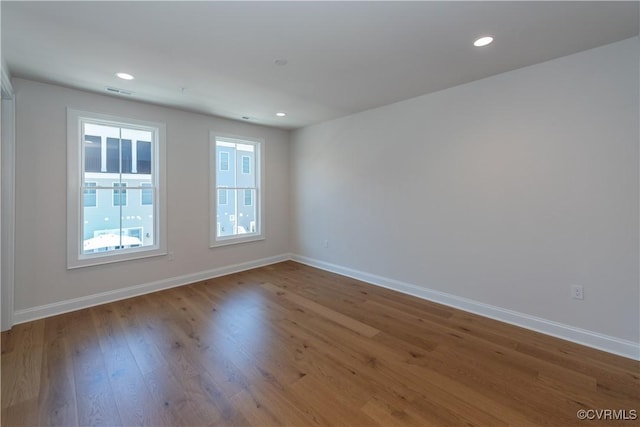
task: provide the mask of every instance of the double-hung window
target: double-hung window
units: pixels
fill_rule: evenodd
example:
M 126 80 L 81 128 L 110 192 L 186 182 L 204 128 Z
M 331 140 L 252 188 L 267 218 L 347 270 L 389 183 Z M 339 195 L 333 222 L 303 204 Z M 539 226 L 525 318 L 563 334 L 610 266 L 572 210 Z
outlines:
M 211 132 L 210 141 L 210 176 L 211 196 L 210 243 L 211 247 L 264 239 L 264 228 L 262 198 L 264 181 L 262 173 L 263 167 L 262 141 L 257 139 L 224 135 Z
M 67 268 L 74 268 L 158 255 L 166 254 L 165 159 L 165 124 L 155 123 L 68 109 L 68 151 Z

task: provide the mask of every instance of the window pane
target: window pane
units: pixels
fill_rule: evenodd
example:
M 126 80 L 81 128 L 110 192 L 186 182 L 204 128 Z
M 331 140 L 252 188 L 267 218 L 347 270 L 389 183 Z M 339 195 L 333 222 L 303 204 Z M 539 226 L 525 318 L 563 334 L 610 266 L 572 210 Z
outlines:
M 218 236 L 230 236 L 234 234 L 234 230 L 236 214 L 235 205 L 236 207 L 235 199 L 236 191 L 225 189 L 218 189 L 218 196 L 217 210 Z M 220 198 L 220 194 L 224 194 L 224 199 Z
M 242 197 L 245 203 L 241 204 L 238 204 L 238 208 L 236 226 L 236 234 L 252 233 L 256 233 L 256 210 L 252 202 L 255 194 L 255 190 L 248 190 L 237 190 L 237 197 Z
M 139 240 L 139 246 L 150 246 L 154 244 L 154 218 L 155 212 L 153 198 L 149 204 L 138 205 L 137 201 L 141 200 L 143 192 L 153 192 L 153 189 L 146 190 L 140 189 L 127 189 L 129 200 L 129 205 L 122 207 L 122 214 L 121 218 L 123 233 L 129 237 L 128 242 L 136 243 L 135 239 Z
M 246 234 L 256 232 L 256 208 L 252 205 L 245 205 L 242 203 L 236 203 L 236 200 L 244 200 L 245 197 L 253 198 L 255 190 L 246 190 L 242 189 L 234 190 L 229 189 L 224 191 L 228 194 L 227 199 L 227 204 L 223 205 L 218 202 L 217 219 L 217 226 L 218 236 L 222 237 Z
M 154 244 L 154 210 L 152 205 L 142 207 L 138 206 L 111 206 L 108 202 L 112 195 L 112 189 L 96 189 L 96 199 L 104 201 L 103 203 L 98 202 L 98 207 L 85 206 L 83 210 L 83 228 L 82 232 L 83 238 L 83 254 L 89 254 L 99 252 L 106 252 L 144 246 L 150 246 Z M 126 192 L 133 198 L 139 198 L 144 190 L 136 189 L 127 189 Z
M 119 216 L 119 208 L 113 208 L 110 203 L 99 203 L 100 208 L 92 208 L 85 206 L 83 212 L 82 253 L 86 254 L 91 253 L 113 250 L 120 245 L 119 234 L 120 225 Z M 111 190 L 107 189 L 96 189 L 96 197 L 98 201 L 106 199 L 108 201 L 111 196 Z

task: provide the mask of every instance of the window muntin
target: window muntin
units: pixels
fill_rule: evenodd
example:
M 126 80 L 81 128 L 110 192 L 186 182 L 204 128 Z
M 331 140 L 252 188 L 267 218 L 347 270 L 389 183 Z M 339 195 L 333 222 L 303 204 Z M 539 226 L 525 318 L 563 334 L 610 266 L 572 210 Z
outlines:
M 68 268 L 73 268 L 162 254 L 166 254 L 165 181 L 161 173 L 165 160 L 165 125 L 77 111 L 69 109 L 68 114 L 68 231 Z
M 212 133 L 211 138 L 211 175 L 212 189 L 211 193 L 212 203 L 211 236 L 211 246 L 216 246 L 264 239 L 261 199 L 262 171 L 261 141 L 247 138 L 226 136 Z

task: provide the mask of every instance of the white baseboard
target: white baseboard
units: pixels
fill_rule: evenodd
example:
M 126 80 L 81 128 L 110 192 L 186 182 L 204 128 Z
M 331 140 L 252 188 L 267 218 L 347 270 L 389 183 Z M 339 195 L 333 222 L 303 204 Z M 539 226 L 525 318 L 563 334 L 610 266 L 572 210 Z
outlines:
M 141 295 L 264 266 L 284 261 L 290 260 L 369 283 L 476 314 L 587 346 L 636 360 L 640 360 L 640 343 L 622 339 L 556 322 L 453 295 L 326 262 L 294 254 L 282 254 L 280 255 L 189 274 L 116 290 L 16 311 L 13 315 L 13 324 L 18 324 Z
M 310 258 L 293 254 L 290 259 L 297 262 L 400 292 L 490 318 L 583 345 L 636 360 L 640 360 L 640 343 L 626 340 L 560 323 L 491 305 L 465 298 L 368 273 Z
M 137 296 L 184 285 L 268 265 L 292 259 L 289 253 L 280 255 L 232 265 L 166 279 L 116 290 L 73 299 L 15 311 L 13 315 L 13 325 L 18 324 L 94 306 Z

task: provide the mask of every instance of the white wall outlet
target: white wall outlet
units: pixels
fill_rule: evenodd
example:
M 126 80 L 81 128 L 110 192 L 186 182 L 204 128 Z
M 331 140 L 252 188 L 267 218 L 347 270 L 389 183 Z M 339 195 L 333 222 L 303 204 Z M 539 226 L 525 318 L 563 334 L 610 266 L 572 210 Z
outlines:
M 329 246 L 329 242 L 328 240 L 324 240 L 323 246 L 324 248 L 328 248 Z
M 173 261 L 175 257 L 174 253 L 175 252 L 171 251 L 167 253 L 168 257 L 168 261 Z
M 582 300 L 584 299 L 584 293 L 583 286 L 579 285 L 571 285 L 571 296 L 573 299 Z

